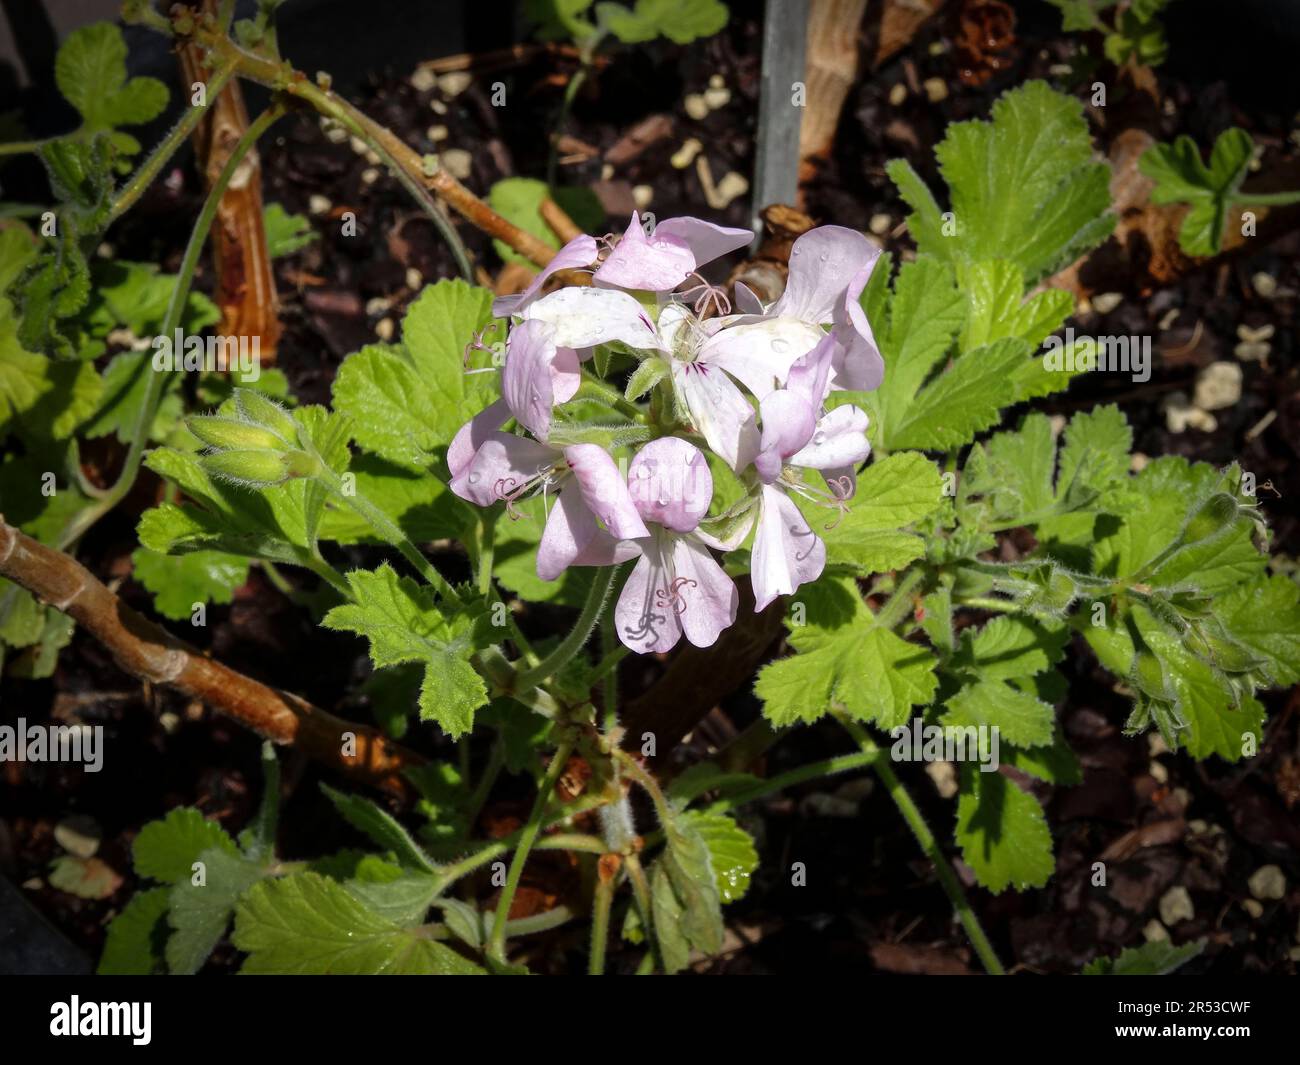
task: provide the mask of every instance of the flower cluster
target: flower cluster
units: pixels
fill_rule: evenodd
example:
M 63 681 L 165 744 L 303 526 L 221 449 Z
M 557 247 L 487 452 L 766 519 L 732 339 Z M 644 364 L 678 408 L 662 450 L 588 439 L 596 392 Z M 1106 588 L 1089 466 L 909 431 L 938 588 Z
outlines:
M 569 566 L 606 566 L 637 559 L 614 610 L 621 642 L 639 653 L 668 651 L 683 635 L 696 646 L 708 646 L 735 620 L 739 598 L 735 585 L 711 552 L 740 548 L 753 530 L 750 575 L 757 610 L 819 576 L 827 553 L 793 496 L 843 510 L 854 493 L 856 471 L 869 454 L 866 413 L 851 405 L 825 406 L 833 389 L 874 390 L 883 378 L 883 364 L 859 301 L 880 251 L 860 233 L 831 225 L 809 231 L 793 244 L 786 290 L 770 307 L 738 282 L 734 310 L 725 292 L 699 276 L 700 267 L 751 242 L 753 234 L 687 217 L 663 221 L 649 234 L 635 214 L 622 237 L 578 237 L 565 246 L 523 293 L 495 300 L 493 313 L 510 321 L 500 397 L 461 428 L 447 451 L 454 493 L 483 507 L 503 502 L 509 511 L 523 496 L 545 494 L 549 509 L 537 556 L 538 576 L 553 581 Z M 555 408 L 577 395 L 585 363 L 602 344 L 636 356 L 663 397 L 644 418 L 652 437 L 622 466 L 604 445 L 551 442 Z M 715 483 L 703 446 L 734 472 L 745 489 L 744 497 L 710 519 Z M 561 270 L 590 272 L 590 284 L 566 285 L 541 296 L 546 281 Z

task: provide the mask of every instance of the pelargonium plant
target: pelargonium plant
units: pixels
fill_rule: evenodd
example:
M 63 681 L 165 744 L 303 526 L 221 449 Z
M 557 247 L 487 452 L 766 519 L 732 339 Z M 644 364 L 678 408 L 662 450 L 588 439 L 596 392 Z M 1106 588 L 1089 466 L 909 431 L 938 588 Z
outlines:
M 0 639 L 40 676 L 80 624 L 131 673 L 195 698 L 322 765 L 326 800 L 369 844 L 305 860 L 280 853 L 278 759 L 268 743 L 262 809 L 237 837 L 193 806 L 173 808 L 134 839 L 136 893 L 109 926 L 101 972 L 196 972 L 228 935 L 246 972 L 518 973 L 545 966 L 549 932 L 583 924 L 587 970 L 679 971 L 722 950 L 725 910 L 756 878 L 798 886 L 821 872 L 761 848 L 746 827 L 750 805 L 775 792 L 839 774 L 871 773 L 899 809 L 987 971 L 1004 971 L 952 861 L 982 893 L 1042 888 L 1056 864 L 1041 797 L 1080 782 L 1081 768 L 1057 719 L 1072 669 L 1090 654 L 1132 706 L 1126 732 L 1154 731 L 1180 756 L 1243 763 L 1258 752 L 1266 716 L 1260 690 L 1300 681 L 1300 587 L 1272 565 L 1252 471 L 1165 456 L 1134 463 L 1130 426 L 1113 405 L 1053 420 L 1028 404 L 1064 389 L 1096 359 L 1046 360 L 1041 349 L 1074 311 L 1073 295 L 1050 281 L 1112 232 L 1109 167 L 1095 156 L 1079 102 L 1035 81 L 1002 95 L 988 119 L 953 125 L 935 151 L 946 188 L 936 193 L 906 161 L 889 165 L 915 247 L 897 266 L 865 235 L 830 223 L 807 230 L 791 245 L 780 293 L 721 283 L 723 257 L 739 258 L 755 234 L 686 216 L 550 246 L 492 211 L 442 168 L 279 55 L 269 5 L 233 30 L 229 4 L 215 16 L 130 4 L 130 16 L 202 54 L 214 94 L 233 77 L 272 89 L 213 184 L 175 277 L 140 265 L 111 285 L 86 258 L 159 173 L 210 104 L 201 104 L 119 185 L 131 143 L 94 123 L 38 148 L 58 199 L 52 236 L 7 226 L 0 284 L 0 437 L 11 445 L 0 468 Z M 219 201 L 250 149 L 289 109 L 306 107 L 374 151 L 441 229 L 466 277 L 430 283 L 407 307 L 399 332 L 343 359 L 327 406 L 298 404 L 274 371 L 242 382 L 208 372 L 187 394 L 141 350 L 120 350 L 99 370 L 112 335 L 200 334 L 217 316 L 190 284 Z M 68 552 L 126 497 L 143 466 L 167 486 L 138 519 L 134 570 L 159 616 L 180 627 L 240 587 L 254 565 L 319 624 L 368 654 L 371 674 L 347 705 L 369 707 L 377 724 L 341 718 L 221 665 L 127 608 Z M 435 196 L 539 268 L 522 292 L 499 297 L 479 285 L 467 251 Z M 951 765 L 952 831 L 936 835 L 893 767 L 916 758 Z M 121 38 L 100 30 L 71 40 L 76 68 L 104 73 L 95 95 L 116 100 L 126 79 Z M 765 778 L 754 767 L 788 733 L 818 723 L 844 750 Z M 542 851 L 566 852 L 575 874 L 562 901 L 540 911 L 521 905 L 520 885 Z M 714 706 L 739 691 L 754 719 L 722 746 L 679 745 Z M 79 442 L 112 434 L 125 452 L 112 484 L 92 484 L 78 460 Z M 523 786 L 532 797 L 515 828 L 489 834 L 483 812 Z M 1199 948 L 1193 944 L 1128 958 L 1121 967 L 1167 969 Z M 633 662 L 640 694 L 622 699 Z

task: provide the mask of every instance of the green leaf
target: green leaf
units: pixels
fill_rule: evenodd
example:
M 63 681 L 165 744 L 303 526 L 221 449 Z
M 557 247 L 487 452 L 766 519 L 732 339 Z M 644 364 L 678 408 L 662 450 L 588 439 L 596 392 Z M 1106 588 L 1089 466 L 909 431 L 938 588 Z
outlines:
M 849 566 L 862 573 L 883 572 L 899 568 L 925 554 L 925 542 L 917 535 L 898 531 L 936 510 L 942 499 L 941 480 L 933 462 L 916 452 L 904 452 L 891 455 L 872 464 L 859 476 L 857 488 L 846 513 L 824 530 L 828 564 Z M 796 502 L 810 522 L 826 526 L 827 510 L 798 496 Z
M 981 885 L 997 895 L 1009 887 L 1019 890 L 1045 886 L 1054 869 L 1051 836 L 1038 800 L 998 772 L 985 773 L 970 765 L 963 765 L 957 811 L 956 839 L 962 850 L 963 859 L 975 874 Z
M 1186 727 L 1177 733 L 1177 740 L 1194 758 L 1203 759 L 1215 753 L 1231 763 L 1242 759 L 1249 735 L 1254 737 L 1254 749 L 1258 749 L 1264 715 L 1263 707 L 1252 696 L 1238 697 L 1223 674 L 1191 653 L 1179 638 L 1142 606 L 1134 605 L 1132 615 L 1143 641 L 1160 662 L 1173 690 L 1175 711 Z
M 553 193 L 543 181 L 530 178 L 512 177 L 493 183 L 488 196 L 489 206 L 507 220 L 554 249 L 559 249 L 561 242 L 539 212 L 542 202 L 549 196 L 571 217 L 579 229 L 588 232 L 601 232 L 605 223 L 605 212 L 589 189 L 581 188 L 556 188 Z M 535 267 L 532 261 L 499 240 L 493 240 L 493 247 L 502 261 Z
M 78 425 L 93 414 L 99 402 L 102 384 L 92 365 L 81 362 L 57 361 L 26 350 L 18 335 L 18 327 L 10 301 L 0 297 L 0 441 L 14 431 L 30 440 L 59 440 L 70 436 Z
M 1180 227 L 1178 244 L 1187 255 L 1208 256 L 1221 251 L 1225 223 L 1230 205 L 1240 199 L 1239 188 L 1247 173 L 1254 149 L 1250 135 L 1234 126 L 1220 134 L 1212 149 L 1210 165 L 1206 166 L 1194 141 L 1183 134 L 1170 144 L 1154 144 L 1139 159 L 1141 173 L 1155 182 L 1150 198 L 1153 204 L 1187 203 L 1190 208 Z
M 957 269 L 959 287 L 968 300 L 969 311 L 959 338 L 959 350 L 966 352 L 1007 337 L 1019 337 L 1035 347 L 1060 327 L 1074 308 L 1073 296 L 1067 290 L 1051 288 L 1042 290 L 1028 300 L 1024 299 L 1025 286 L 1020 268 L 1012 261 L 998 260 L 989 262 L 959 263 Z
M 1115 224 L 1108 213 L 1110 168 L 1095 159 L 1081 103 L 1034 80 L 1004 94 L 993 106 L 992 121 L 953 122 L 935 152 L 950 193 L 956 232 L 948 236 L 938 208 L 929 191 L 905 162 L 894 160 L 886 169 L 915 213 L 908 220 L 920 252 L 953 262 L 1007 260 L 1015 263 L 1032 285 L 1103 241 Z
M 1083 975 L 1137 975 L 1142 976 L 1167 975 L 1202 953 L 1206 944 L 1202 939 L 1178 946 L 1167 941 L 1155 940 L 1136 947 L 1126 948 L 1115 958 L 1100 957 L 1087 964 L 1082 971 Z
M 1267 662 L 1262 669 L 1270 684 L 1280 687 L 1300 682 L 1300 589 L 1292 579 L 1276 574 L 1271 576 L 1261 576 L 1215 598 L 1214 613 L 1236 640 L 1245 645 Z
M 811 723 L 838 706 L 858 720 L 873 721 L 885 730 L 906 722 L 913 706 L 929 704 L 936 690 L 935 659 L 924 647 L 906 641 L 887 629 L 878 626 L 852 580 L 823 578 L 798 594 L 805 601 L 807 624 L 790 629 L 789 643 L 799 653 L 768 665 L 760 671 L 754 691 L 764 702 L 763 713 L 774 725 L 783 726 L 799 722 Z
M 311 227 L 310 221 L 302 215 L 290 214 L 278 203 L 268 203 L 264 209 L 264 223 L 268 253 L 272 259 L 293 254 L 320 238 Z
M 429 873 L 437 873 L 437 868 L 419 845 L 399 822 L 375 803 L 363 797 L 345 794 L 322 784 L 320 788 L 347 822 L 366 835 L 383 849 L 394 854 L 401 866 Z
M 172 620 L 190 619 L 195 604 L 232 602 L 234 591 L 248 580 L 248 559 L 213 551 L 199 551 L 177 556 L 167 556 L 143 547 L 132 553 L 133 577 L 153 594 L 155 609 L 163 616 Z
M 96 969 L 96 975 L 152 975 L 163 970 L 165 945 L 168 928 L 166 917 L 169 904 L 169 891 L 164 886 L 137 892 L 128 904 L 109 924 L 103 951 Z
M 611 2 L 598 3 L 595 8 L 599 23 L 624 44 L 644 43 L 662 35 L 680 46 L 716 34 L 728 23 L 728 8 L 718 0 L 637 0 L 633 9 Z
M 174 974 L 193 974 L 199 970 L 226 932 L 235 904 L 244 893 L 269 874 L 267 867 L 231 853 L 223 847 L 212 847 L 202 852 L 197 859 L 204 864 L 204 883 L 196 883 L 189 877 L 176 883 L 170 890 L 169 918 L 173 931 L 167 942 L 165 954 L 169 971 Z
M 310 872 L 258 884 L 238 903 L 234 944 L 248 955 L 240 971 L 253 974 L 418 975 L 477 975 L 484 971 L 439 942 L 424 937 L 420 928 L 407 929 L 371 910 L 339 884 Z
M 403 347 L 370 345 L 345 359 L 333 384 L 334 409 L 352 417 L 353 437 L 358 444 L 392 462 L 418 469 L 427 467 L 432 449 L 448 444 L 463 423 L 497 397 L 494 374 L 466 374 L 466 349 L 491 321 L 492 293 L 455 279 L 427 287 L 409 309 L 403 323 Z
M 86 131 L 93 132 L 149 122 L 160 114 L 166 106 L 168 97 L 166 87 L 157 79 L 146 77 L 127 78 L 126 62 L 127 50 L 121 31 L 112 23 L 97 23 L 75 29 L 60 46 L 55 65 L 55 79 L 61 93 L 80 112 Z
M 482 615 L 464 614 L 445 616 L 438 610 L 432 589 L 418 585 L 410 578 L 400 578 L 386 562 L 374 571 L 352 571 L 347 578 L 356 603 L 333 608 L 320 622 L 327 628 L 354 632 L 369 639 L 371 658 L 376 668 L 414 661 L 425 666 L 420 699 L 421 719 L 437 721 L 453 738 L 472 730 L 475 710 L 488 702 L 485 684 L 468 660 L 476 648 L 474 630 Z
M 133 842 L 133 863 L 137 875 L 171 884 L 191 879 L 193 865 L 204 851 L 216 848 L 231 856 L 238 854 L 234 841 L 218 823 L 205 817 L 196 807 L 178 807 L 171 810 L 163 819 L 146 824 Z
M 758 857 L 752 837 L 737 825 L 731 817 L 725 815 L 688 812 L 683 814 L 681 820 L 700 835 L 707 847 L 720 899 L 723 904 L 732 902 L 744 896 L 749 887 L 751 875 L 758 865 Z
M 1068 638 L 1068 630 L 1062 626 L 1049 628 L 1036 619 L 1000 615 L 977 631 L 965 629 L 961 653 L 952 661 L 955 668 L 968 669 L 985 679 L 993 680 L 1030 677 L 1046 671 L 1062 658 Z
M 959 727 L 996 727 L 1002 739 L 1019 747 L 1036 747 L 1052 742 L 1055 716 L 1052 706 L 1000 680 L 980 679 L 963 688 L 949 699 L 943 717 L 944 724 Z

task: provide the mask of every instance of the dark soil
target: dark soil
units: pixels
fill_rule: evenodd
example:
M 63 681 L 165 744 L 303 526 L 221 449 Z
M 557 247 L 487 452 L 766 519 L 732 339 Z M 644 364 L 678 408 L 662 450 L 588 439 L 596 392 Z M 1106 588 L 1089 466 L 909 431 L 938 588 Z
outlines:
M 1006 963 L 1033 972 L 1074 972 L 1090 958 L 1139 943 L 1168 887 L 1187 887 L 1196 915 L 1172 929 L 1176 942 L 1205 936 L 1210 945 L 1191 971 L 1294 973 L 1300 908 L 1300 720 L 1290 693 L 1270 693 L 1267 744 L 1247 768 L 1195 763 L 1119 734 L 1128 707 L 1080 644 L 1065 665 L 1071 687 L 1062 725 L 1086 772 L 1078 787 L 1041 790 L 1056 845 L 1058 872 L 1044 891 L 996 896 L 972 887 L 972 901 Z M 0 870 L 80 951 L 97 959 L 107 923 L 131 896 L 130 844 L 142 825 L 175 805 L 194 804 L 235 831 L 246 824 L 259 797 L 258 740 L 201 707 L 129 680 L 94 641 L 78 632 L 50 681 L 0 681 L 4 716 L 103 724 L 113 753 L 100 774 L 5 764 L 0 789 Z M 1076 320 L 1080 333 L 1151 334 L 1158 355 L 1148 384 L 1097 373 L 1047 403 L 1048 412 L 1066 414 L 1105 401 L 1118 402 L 1134 427 L 1137 450 L 1222 464 L 1237 460 L 1280 495 L 1265 500 L 1279 554 L 1295 555 L 1300 424 L 1294 326 L 1300 282 L 1300 233 L 1156 292 L 1127 292 L 1110 313 Z M 741 820 L 757 839 L 762 861 L 747 898 L 727 910 L 734 940 L 711 972 L 796 972 L 823 965 L 863 972 L 949 972 L 979 968 L 930 869 L 887 795 L 856 776 L 801 787 L 745 810 Z M 267 198 L 306 214 L 314 195 L 330 200 L 317 243 L 277 264 L 285 328 L 278 362 L 302 402 L 325 402 L 339 361 L 403 314 L 411 268 L 425 281 L 456 275 L 450 255 L 396 184 L 347 144 L 331 142 L 313 115 L 285 120 L 264 156 Z M 749 223 L 746 196 L 719 212 L 707 206 L 694 165 L 677 170 L 669 159 L 687 137 L 699 137 L 714 181 L 731 171 L 750 176 L 757 106 L 759 27 L 752 5 L 741 5 L 720 37 L 690 48 L 655 46 L 619 54 L 581 94 L 564 132 L 595 150 L 589 160 L 560 167 L 563 185 L 600 185 L 612 231 L 625 226 L 633 186 L 650 185 L 656 215 L 695 214 L 737 226 Z M 985 116 L 996 94 L 1069 58 L 1078 46 L 1046 4 L 1025 2 L 1008 68 L 976 87 L 958 79 L 950 21 L 939 18 L 879 71 L 865 71 L 848 98 L 832 158 L 808 188 L 808 211 L 818 220 L 865 229 L 883 212 L 894 235 L 905 213 L 882 169 L 887 159 L 904 154 L 933 182 L 933 146 L 950 120 Z M 380 70 L 353 91 L 358 103 L 422 152 L 461 147 L 472 154 L 471 189 L 484 190 L 502 176 L 544 174 L 549 129 L 571 64 L 547 55 L 482 77 L 455 98 L 410 87 L 408 69 Z M 1230 12 L 1188 0 L 1169 9 L 1171 59 L 1158 73 L 1171 106 L 1162 134 L 1191 133 L 1203 146 L 1229 124 L 1243 124 L 1266 149 L 1266 162 L 1296 155 L 1295 100 L 1259 87 L 1259 71 L 1291 69 L 1225 45 L 1208 59 L 1200 42 L 1206 32 L 1273 48 L 1249 4 Z M 228 664 L 347 716 L 368 716 L 355 691 L 368 669 L 355 640 L 321 630 L 256 571 L 231 606 L 210 608 L 208 628 L 186 633 Z M 1192 393 L 1198 368 L 1233 355 L 1239 325 L 1276 327 L 1266 360 L 1246 363 L 1241 402 L 1217 413 L 1217 430 L 1169 433 L 1160 404 L 1171 390 Z M 185 167 L 160 184 L 114 238 L 119 255 L 174 266 L 201 195 L 197 175 Z M 90 814 L 104 829 L 99 856 L 125 878 L 120 890 L 103 901 L 84 901 L 47 885 L 56 822 L 73 813 Z M 320 796 L 317 769 L 288 754 L 281 845 L 285 858 L 307 858 L 358 843 Z M 95 529 L 80 557 L 139 610 L 150 611 L 150 597 L 129 578 L 134 516 L 120 512 Z M 796 729 L 766 757 L 769 774 L 844 750 L 842 734 L 829 726 Z M 602 182 L 602 157 L 633 125 L 652 114 L 668 115 L 670 134 Z M 560 929 L 537 942 L 529 962 L 537 970 L 578 971 L 586 948 L 583 931 Z M 918 766 L 899 771 L 941 838 L 950 837 L 954 806 Z M 1281 865 L 1291 886 L 1287 897 L 1251 914 L 1246 879 L 1267 862 Z M 731 102 L 699 122 L 687 117 L 682 96 L 704 90 L 715 73 L 725 77 Z M 738 729 L 757 718 L 757 702 L 741 690 L 719 711 Z M 465 244 L 491 272 L 499 265 L 486 238 L 461 224 Z M 343 238 L 333 217 L 355 209 L 363 239 Z M 449 753 L 429 728 L 412 728 L 406 743 Z M 624 696 L 634 696 L 654 673 L 640 667 L 625 674 Z M 947 97 L 934 104 L 916 87 L 930 77 L 943 80 Z M 1108 889 L 1091 886 L 1092 863 L 1107 854 Z M 807 887 L 791 887 L 788 869 L 797 860 L 808 868 Z M 491 107 L 492 80 L 507 84 L 510 106 Z M 533 632 L 556 625 L 554 613 L 524 619 Z M 909 247 L 904 234 L 885 238 L 895 258 Z M 232 969 L 235 957 L 226 947 L 209 968 Z M 1271 299 L 1260 294 L 1259 273 L 1276 282 Z M 888 101 L 900 82 L 910 88 L 901 106 Z M 434 124 L 448 129 L 440 145 L 426 136 Z M 679 760 L 705 750 L 698 734 Z M 488 815 L 510 816 L 507 800 Z

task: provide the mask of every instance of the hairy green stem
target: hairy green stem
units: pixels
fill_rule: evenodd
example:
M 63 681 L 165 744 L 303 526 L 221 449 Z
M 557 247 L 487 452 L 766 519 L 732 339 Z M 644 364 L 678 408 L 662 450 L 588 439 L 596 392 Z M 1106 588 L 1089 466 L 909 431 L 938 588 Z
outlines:
M 861 725 L 856 722 L 842 718 L 841 722 L 864 752 L 876 756 L 871 765 L 912 832 L 925 856 L 933 863 L 937 877 L 965 930 L 973 948 L 989 974 L 1005 976 L 1005 971 L 970 904 L 955 872 L 938 844 L 923 815 L 894 772 L 891 763 Z
M 892 629 L 913 611 L 912 595 L 924 580 L 924 571 L 918 567 L 907 571 L 898 583 L 892 595 L 876 614 L 876 624 L 883 628 Z
M 596 887 L 593 900 L 590 947 L 588 969 L 588 975 L 603 975 L 606 959 L 610 914 L 617 881 L 616 877 L 603 877 L 598 874 Z
M 566 766 L 574 745 L 572 741 L 563 741 L 556 749 L 539 788 L 528 820 L 522 830 L 495 913 L 492 932 L 488 945 L 488 954 L 500 961 L 505 962 L 505 944 L 508 915 L 531 849 L 541 829 L 549 799 Z
M 206 85 L 204 103 L 190 107 L 115 195 L 109 214 L 109 222 L 114 221 L 131 208 L 152 183 L 164 166 L 196 128 L 234 73 L 235 62 L 226 62 L 215 70 Z M 242 153 L 236 148 L 235 159 L 242 159 Z
M 512 692 L 524 692 L 539 685 L 543 681 L 554 675 L 583 649 L 603 611 L 614 581 L 616 572 L 623 567 L 609 566 L 597 568 L 593 574 L 591 587 L 586 601 L 573 629 L 556 648 L 537 665 L 517 675 Z

